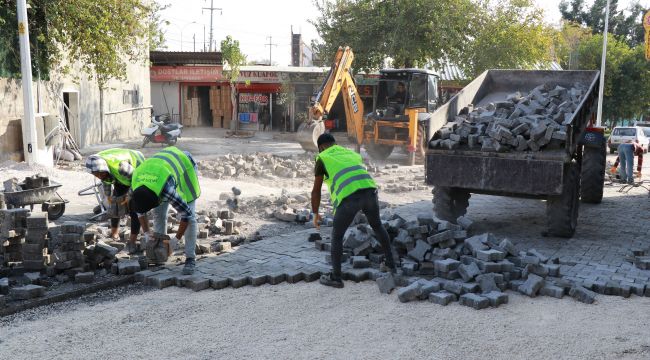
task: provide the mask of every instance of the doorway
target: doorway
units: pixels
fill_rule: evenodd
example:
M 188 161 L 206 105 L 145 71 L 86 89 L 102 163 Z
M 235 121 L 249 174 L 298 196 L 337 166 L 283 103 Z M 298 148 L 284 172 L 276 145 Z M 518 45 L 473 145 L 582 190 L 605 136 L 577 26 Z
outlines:
M 70 133 L 71 133 L 72 137 L 77 144 L 81 143 L 80 135 L 79 94 L 77 91 L 63 91 L 63 100 L 65 105 L 63 108 L 63 121 Z

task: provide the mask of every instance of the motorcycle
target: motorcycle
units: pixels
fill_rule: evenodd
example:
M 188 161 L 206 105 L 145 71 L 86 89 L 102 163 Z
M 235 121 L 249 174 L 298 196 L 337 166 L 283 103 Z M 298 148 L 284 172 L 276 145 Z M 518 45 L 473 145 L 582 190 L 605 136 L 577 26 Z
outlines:
M 171 146 L 175 145 L 177 141 L 181 136 L 181 130 L 183 126 L 179 124 L 171 123 L 171 118 L 167 115 L 160 115 L 156 116 L 152 115 L 150 126 L 142 130 L 141 133 L 144 136 L 142 146 L 143 149 L 149 142 L 165 144 Z

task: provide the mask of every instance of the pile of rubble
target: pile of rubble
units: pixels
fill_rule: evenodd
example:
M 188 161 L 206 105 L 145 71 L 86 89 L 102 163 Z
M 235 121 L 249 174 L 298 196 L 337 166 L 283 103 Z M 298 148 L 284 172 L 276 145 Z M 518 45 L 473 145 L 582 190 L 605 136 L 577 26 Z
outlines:
M 382 274 L 374 277 L 381 293 L 389 293 L 394 289 L 400 287 L 397 291 L 399 300 L 403 302 L 426 299 L 437 304 L 446 305 L 454 300 L 479 310 L 490 306 L 495 307 L 508 302 L 507 288 L 532 297 L 540 295 L 561 298 L 566 294 L 584 303 L 593 303 L 596 293 L 584 287 L 582 282 L 562 277 L 560 273 L 561 266 L 558 258 L 549 258 L 534 249 L 523 252 L 516 251 L 514 245 L 507 239 L 499 240 L 489 233 L 468 237 L 468 232 L 473 222 L 461 216 L 455 224 L 424 215 L 418 217 L 417 221 L 408 222 L 396 214 L 382 220 L 392 239 L 394 255 L 400 265 L 397 274 Z M 350 261 L 351 269 L 344 270 L 344 276 L 353 279 L 361 275 L 364 270 L 374 271 L 383 261 L 384 256 L 379 243 L 369 225 L 361 224 L 347 230 L 344 239 L 344 259 Z M 330 244 L 316 239 L 316 248 L 325 251 L 330 251 Z M 643 295 L 644 288 L 627 288 L 628 292 Z
M 281 157 L 268 153 L 256 153 L 247 155 L 233 154 L 229 154 L 218 158 L 214 160 L 200 160 L 197 165 L 203 176 L 219 179 L 234 177 L 253 177 L 265 179 L 286 178 L 303 178 L 307 176 L 313 175 L 314 161 L 313 157 L 305 154 Z
M 545 148 L 555 149 L 564 147 L 567 135 L 567 127 L 571 122 L 574 113 L 587 90 L 579 84 L 571 89 L 543 84 L 535 88 L 528 94 L 517 92 L 508 96 L 502 101 L 493 102 L 484 107 L 473 108 L 471 104 L 462 110 L 453 122 L 449 122 L 435 134 L 430 144 L 431 148 L 455 149 L 463 147 L 489 152 L 530 151 L 539 151 Z
M 30 211 L 26 209 L 10 209 L 8 210 L 0 210 L 0 258 L 3 260 L 0 263 L 0 268 L 5 264 L 9 266 L 23 261 L 23 245 L 27 231 L 27 217 Z

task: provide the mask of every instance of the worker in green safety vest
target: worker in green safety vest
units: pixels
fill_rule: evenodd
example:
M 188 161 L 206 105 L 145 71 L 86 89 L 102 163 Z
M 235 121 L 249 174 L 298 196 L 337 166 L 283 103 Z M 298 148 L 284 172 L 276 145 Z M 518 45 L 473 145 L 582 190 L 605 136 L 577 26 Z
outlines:
M 145 158 L 141 152 L 135 150 L 116 148 L 111 148 L 88 157 L 85 165 L 88 171 L 97 178 L 102 181 L 104 193 L 110 205 L 116 201 L 116 199 L 128 194 L 131 184 L 131 178 L 134 170 L 144 162 Z M 137 236 L 140 230 L 140 224 L 137 215 L 131 211 L 129 213 L 131 220 L 131 232 L 127 248 L 129 252 L 135 252 Z M 111 218 L 111 233 L 110 235 L 113 240 L 118 240 L 119 222 L 121 218 Z M 120 206 L 127 206 L 128 198 L 123 200 Z
M 321 277 L 320 282 L 325 285 L 340 288 L 344 287 L 341 275 L 341 267 L 343 244 L 343 236 L 359 211 L 364 213 L 382 247 L 385 256 L 384 265 L 389 271 L 394 272 L 396 268 L 392 253 L 389 236 L 381 222 L 376 184 L 363 165 L 362 157 L 358 153 L 337 145 L 333 135 L 326 133 L 320 136 L 317 141 L 319 152 L 316 158 L 315 175 L 311 199 L 314 225 L 318 228 L 320 224 L 319 208 L 321 200 L 321 190 L 323 181 L 327 184 L 330 192 L 330 200 L 334 209 L 334 219 L 331 240 L 331 260 L 333 268 L 332 272 Z
M 188 275 L 193 273 L 195 268 L 195 250 L 197 235 L 197 226 L 195 208 L 195 203 L 200 195 L 200 188 L 198 180 L 196 163 L 189 152 L 182 151 L 175 147 L 168 147 L 149 158 L 139 167 L 134 172 L 131 186 L 133 190 L 133 205 L 139 217 L 142 228 L 145 234 L 145 242 L 152 240 L 153 235 L 148 225 L 147 212 L 154 209 L 154 232 L 161 234 L 166 234 L 167 226 L 167 212 L 170 204 L 176 211 L 181 220 L 175 239 L 180 240 L 185 234 L 185 251 L 186 259 L 182 274 Z

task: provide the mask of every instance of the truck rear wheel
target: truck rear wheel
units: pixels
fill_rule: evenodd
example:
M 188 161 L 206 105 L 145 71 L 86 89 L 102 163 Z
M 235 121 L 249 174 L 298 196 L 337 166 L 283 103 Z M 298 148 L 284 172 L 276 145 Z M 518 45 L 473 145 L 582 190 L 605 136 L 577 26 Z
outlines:
M 393 145 L 386 145 L 369 143 L 365 145 L 366 150 L 371 158 L 375 160 L 385 160 L 389 157 L 393 150 Z
M 464 189 L 447 187 L 434 187 L 432 192 L 433 196 L 434 212 L 439 219 L 456 223 L 458 217 L 465 215 L 469 204 L 470 193 Z
M 558 196 L 549 196 L 547 200 L 547 218 L 548 226 L 547 233 L 552 236 L 571 238 L 575 233 L 577 223 L 579 208 L 580 180 L 580 170 L 578 164 L 574 162 L 569 165 L 565 168 L 565 173 L 562 194 Z
M 602 201 L 606 167 L 606 152 L 607 147 L 604 142 L 601 147 L 593 147 L 585 146 L 583 154 L 581 174 L 581 183 L 580 192 L 582 202 L 586 203 L 597 204 Z

